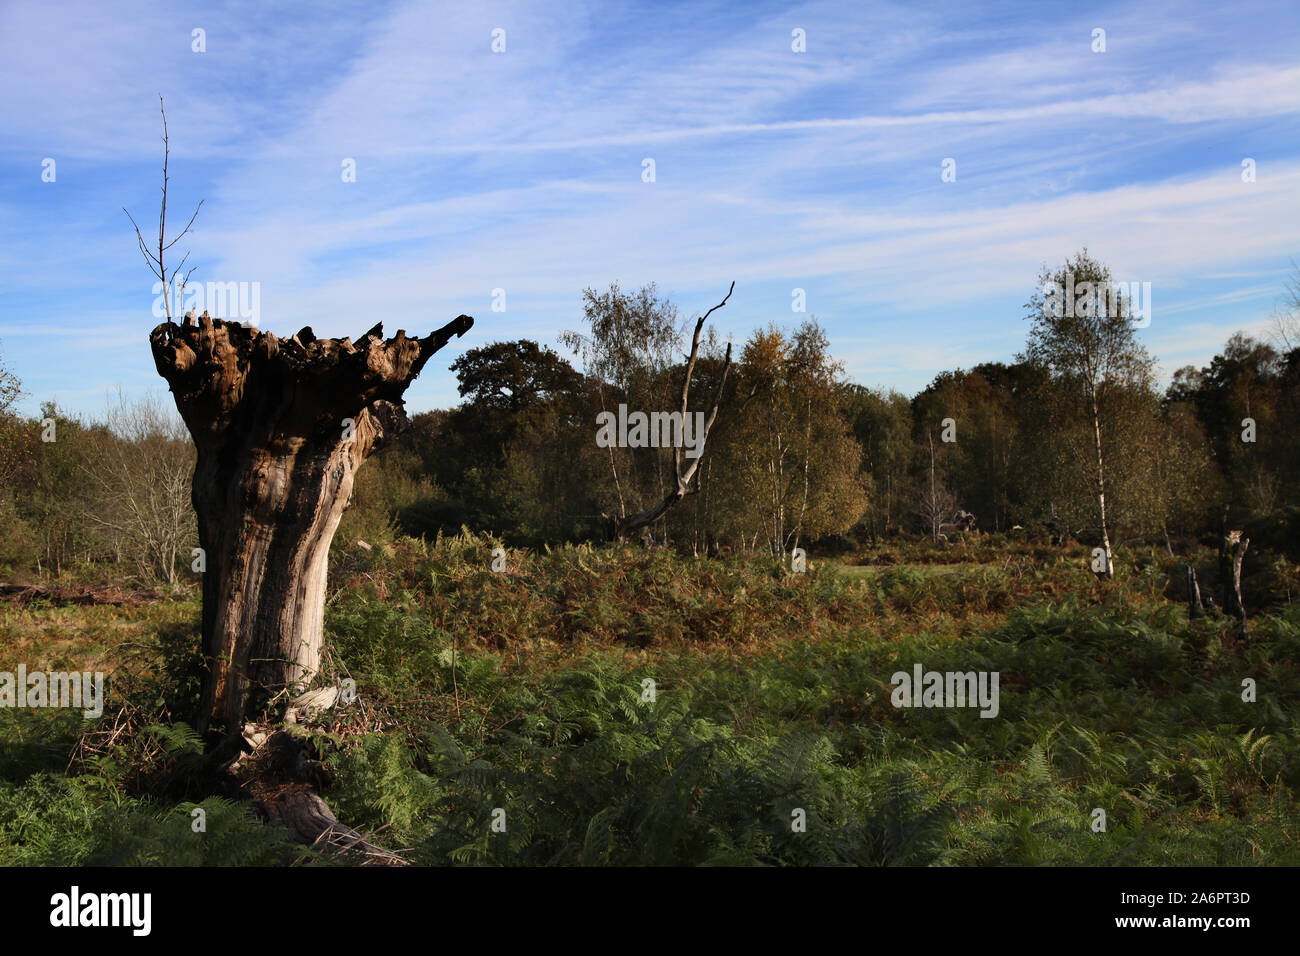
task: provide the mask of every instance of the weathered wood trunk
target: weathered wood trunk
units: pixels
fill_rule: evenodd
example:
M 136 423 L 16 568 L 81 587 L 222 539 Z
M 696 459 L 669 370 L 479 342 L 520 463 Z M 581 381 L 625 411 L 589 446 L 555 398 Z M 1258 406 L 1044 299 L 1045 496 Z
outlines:
M 473 324 L 464 314 L 426 338 L 408 339 L 402 330 L 386 341 L 378 324 L 355 344 L 349 338 L 317 340 L 308 327 L 286 340 L 241 324 L 209 318 L 205 312 L 196 322 L 164 323 L 152 330 L 151 343 L 158 372 L 167 380 L 198 451 L 192 491 L 202 552 L 202 644 L 207 666 L 198 721 L 202 730 L 213 724 L 237 729 L 250 709 L 283 688 L 308 684 L 320 667 L 328 548 L 352 492 L 354 474 L 365 459 L 406 425 L 401 396 L 431 355 Z
M 1247 619 L 1241 592 L 1241 577 L 1243 560 L 1251 539 L 1243 536 L 1241 531 L 1225 532 L 1221 545 L 1219 558 L 1220 572 L 1224 595 L 1223 608 L 1226 615 L 1237 619 L 1243 636 L 1247 625 Z
M 1189 619 L 1195 619 L 1203 615 L 1205 611 L 1202 599 L 1196 570 L 1194 566 L 1186 565 L 1186 572 L 1188 591 L 1189 613 Z

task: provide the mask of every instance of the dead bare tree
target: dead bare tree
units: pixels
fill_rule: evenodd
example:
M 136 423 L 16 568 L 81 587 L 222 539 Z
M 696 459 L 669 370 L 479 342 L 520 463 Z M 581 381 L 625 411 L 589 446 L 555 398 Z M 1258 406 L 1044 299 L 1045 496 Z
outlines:
M 930 461 L 928 486 L 922 486 L 918 504 L 917 513 L 926 524 L 932 540 L 937 543 L 941 538 L 946 539 L 942 528 L 952 526 L 954 517 L 958 510 L 958 501 L 948 488 L 942 477 L 937 474 L 935 452 L 931 431 L 927 429 L 927 435 Z
M 675 505 L 689 495 L 699 491 L 698 483 L 693 484 L 703 458 L 708 438 L 717 416 L 731 363 L 731 343 L 726 346 L 723 368 L 714 399 L 705 421 L 702 435 L 698 436 L 695 456 L 689 468 L 683 471 L 683 449 L 680 443 L 673 447 L 674 470 L 674 487 L 655 505 L 636 513 L 615 517 L 605 516 L 609 535 L 614 540 L 622 541 L 628 535 L 657 521 Z M 685 370 L 681 398 L 681 415 L 684 426 L 688 413 L 689 393 L 698 355 L 701 333 L 705 323 L 712 313 L 726 305 L 734 289 L 733 280 L 724 299 L 701 316 L 697 321 L 693 332 L 691 349 Z
M 1268 329 L 1269 335 L 1282 352 L 1287 352 L 1300 346 L 1300 265 L 1292 258 L 1291 263 L 1291 272 L 1285 284 L 1285 290 L 1272 314 Z
M 241 733 L 246 715 L 280 691 L 309 684 L 320 669 L 328 548 L 352 492 L 354 474 L 366 458 L 407 426 L 401 396 L 432 355 L 471 327 L 474 319 L 463 314 L 424 338 L 407 338 L 403 329 L 386 340 L 379 322 L 354 344 L 351 339 L 317 339 L 309 326 L 286 339 L 240 323 L 187 314 L 180 325 L 173 321 L 169 302 L 167 320 L 152 329 L 150 343 L 157 370 L 167 382 L 197 451 L 190 498 L 197 516 L 203 600 L 202 639 L 207 668 L 196 722 L 201 730 L 223 726 L 228 739 Z M 181 236 L 168 239 L 166 232 L 168 145 L 164 113 L 164 173 L 157 253 L 148 248 L 137 226 L 137 238 L 153 273 L 167 285 L 181 270 L 166 271 L 165 256 Z
M 176 581 L 178 558 L 188 559 L 194 532 L 194 515 L 191 503 L 191 479 L 195 458 L 185 428 L 161 401 L 151 396 L 129 402 L 120 392 L 115 402 L 109 403 L 104 428 L 88 430 L 84 436 L 85 448 L 77 467 L 85 480 L 87 495 L 83 516 L 112 540 L 119 555 L 124 550 L 142 572 L 170 585 Z
M 401 396 L 432 355 L 473 326 L 473 318 L 463 314 L 424 338 L 407 338 L 403 329 L 386 340 L 379 322 L 355 344 L 349 339 L 317 339 L 309 325 L 286 339 L 245 324 L 188 313 L 179 326 L 171 317 L 170 290 L 186 260 L 168 275 L 164 257 L 181 236 L 168 240 L 166 230 L 168 143 L 164 116 L 164 170 L 157 254 L 147 247 L 137 225 L 140 249 L 168 295 L 167 319 L 149 333 L 156 369 L 167 382 L 196 449 L 190 500 L 197 518 L 202 591 L 202 645 L 205 668 L 196 723 L 200 731 L 213 731 L 210 765 L 221 777 L 234 777 L 245 750 L 260 750 L 244 719 L 283 693 L 305 688 L 321 671 L 327 562 L 331 541 L 352 493 L 355 473 L 367 457 L 408 425 Z M 285 774 L 278 758 L 254 770 L 268 815 L 286 824 L 304 840 L 331 843 L 372 863 L 400 863 L 402 859 L 373 845 L 338 821 L 314 792 L 319 775 Z M 294 768 L 308 764 L 299 744 L 288 747 Z

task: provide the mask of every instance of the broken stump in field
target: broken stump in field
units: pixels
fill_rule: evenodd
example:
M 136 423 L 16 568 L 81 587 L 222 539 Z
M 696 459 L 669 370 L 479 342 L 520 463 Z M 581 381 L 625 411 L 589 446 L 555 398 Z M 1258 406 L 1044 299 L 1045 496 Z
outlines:
M 1224 596 L 1223 603 L 1224 614 L 1237 619 L 1243 636 L 1246 630 L 1247 620 L 1241 593 L 1241 583 L 1242 563 L 1250 542 L 1241 531 L 1225 532 L 1221 545 L 1219 559 L 1219 567 Z
M 1186 568 L 1186 575 L 1188 591 L 1189 613 L 1189 620 L 1194 620 L 1205 614 L 1205 608 L 1203 603 L 1195 566 L 1188 564 Z
M 197 514 L 202 575 L 202 632 L 206 671 L 197 721 L 201 730 L 217 723 L 236 733 L 249 709 L 282 689 L 309 684 L 320 666 L 328 548 L 352 491 L 355 472 L 368 456 L 407 425 L 401 395 L 433 354 L 472 326 L 473 318 L 462 315 L 425 338 L 383 337 L 381 322 L 359 339 L 317 339 L 308 326 L 288 339 L 236 322 L 213 319 L 207 315 L 158 325 L 149 336 L 157 370 L 167 381 L 198 451 L 191 498 Z

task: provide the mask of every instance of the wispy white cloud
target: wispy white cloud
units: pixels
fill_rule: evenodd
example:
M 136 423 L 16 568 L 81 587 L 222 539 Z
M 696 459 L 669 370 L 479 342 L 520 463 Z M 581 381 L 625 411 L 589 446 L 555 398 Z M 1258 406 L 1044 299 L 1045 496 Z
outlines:
M 298 6 L 278 17 L 252 4 L 200 6 L 180 17 L 145 7 L 46 6 L 19 1 L 0 7 L 0 63 L 14 97 L 0 109 L 0 332 L 8 361 L 38 388 L 115 377 L 141 387 L 154 375 L 145 342 L 153 294 L 119 206 L 145 210 L 157 192 L 157 91 L 168 95 L 176 210 L 208 199 L 191 238 L 197 280 L 261 282 L 263 326 L 354 335 L 383 318 L 388 328 L 429 329 L 464 311 L 480 317 L 475 333 L 456 347 L 524 335 L 549 342 L 578 321 L 582 287 L 657 281 L 686 309 L 707 307 L 733 278 L 738 292 L 717 322 L 736 339 L 771 320 L 792 322 L 790 289 L 800 287 L 858 380 L 917 388 L 942 367 L 1008 357 L 1024 341 L 1023 307 L 1042 264 L 1059 262 L 1085 244 L 1120 277 L 1153 282 L 1156 320 L 1144 336 L 1160 354 L 1208 356 L 1237 325 L 1261 322 L 1300 242 L 1300 70 L 1286 50 L 1298 20 L 1262 3 L 1231 11 L 1189 2 L 1139 8 L 919 11 L 907 4 L 763 3 L 745 11 L 693 3 L 623 7 L 586 1 L 545 8 L 534 4 Z M 39 345 L 53 328 L 78 329 L 85 352 L 51 364 Z M 410 393 L 414 405 L 454 402 L 449 376 L 432 367 Z M 59 183 L 39 183 L 39 157 L 60 156 Z M 1088 41 L 1094 25 L 1108 29 L 1108 52 L 1094 55 Z M 206 27 L 208 53 L 190 52 L 190 29 Z M 940 182 L 939 161 L 957 157 L 958 182 Z M 1242 157 L 1258 160 L 1257 182 L 1240 181 Z M 508 311 L 491 313 L 492 289 L 507 290 Z M 506 30 L 507 53 L 491 53 L 491 30 Z M 790 31 L 806 30 L 808 52 L 791 52 Z M 643 158 L 656 160 L 656 182 L 641 182 Z M 341 181 L 343 159 L 356 160 L 357 182 Z

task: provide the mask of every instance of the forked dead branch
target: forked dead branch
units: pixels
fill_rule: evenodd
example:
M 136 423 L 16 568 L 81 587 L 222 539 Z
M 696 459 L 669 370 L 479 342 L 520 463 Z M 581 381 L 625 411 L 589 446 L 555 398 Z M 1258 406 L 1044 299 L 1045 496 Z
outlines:
M 683 470 L 683 448 L 678 444 L 673 447 L 674 486 L 657 504 L 633 514 L 606 519 L 609 527 L 609 537 L 621 541 L 628 535 L 659 520 L 672 507 L 689 495 L 698 491 L 698 484 L 693 484 L 706 448 L 709 435 L 714 425 L 731 365 L 732 348 L 729 342 L 726 347 L 724 362 L 716 393 L 704 423 L 703 434 L 697 437 L 696 453 L 689 467 Z M 726 305 L 734 289 L 733 280 L 725 297 L 696 320 L 690 352 L 685 370 L 681 395 L 681 420 L 685 421 L 688 415 L 689 393 L 698 356 L 701 334 L 706 321 L 712 313 Z

